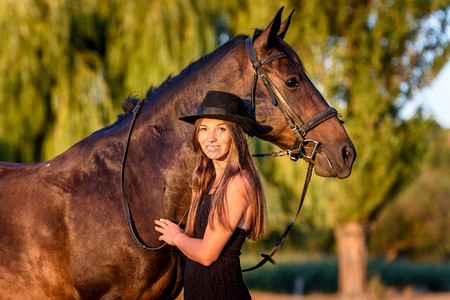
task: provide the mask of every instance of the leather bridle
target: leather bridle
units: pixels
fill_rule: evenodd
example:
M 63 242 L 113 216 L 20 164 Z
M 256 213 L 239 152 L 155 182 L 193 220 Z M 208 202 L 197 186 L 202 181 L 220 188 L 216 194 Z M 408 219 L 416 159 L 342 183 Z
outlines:
M 292 160 L 297 160 L 299 156 L 310 159 L 314 154 L 307 155 L 304 147 L 307 143 L 311 143 L 315 144 L 313 148 L 319 148 L 319 142 L 314 140 L 306 139 L 307 133 L 315 127 L 338 114 L 335 108 L 329 107 L 319 113 L 307 122 L 305 124 L 298 115 L 294 111 L 273 83 L 263 68 L 263 65 L 277 59 L 288 58 L 284 52 L 278 52 L 270 55 L 260 60 L 259 61 L 254 50 L 253 41 L 253 37 L 246 38 L 246 48 L 254 71 L 251 95 L 252 106 L 252 111 L 254 115 L 256 104 L 256 92 L 258 77 L 260 77 L 270 96 L 273 105 L 277 106 L 294 134 L 296 138 L 293 148 L 286 152 L 290 156 Z
M 300 157 L 310 159 L 301 196 L 296 214 L 269 254 L 261 253 L 262 258 L 261 261 L 252 267 L 242 270 L 242 272 L 251 271 L 259 268 L 269 261 L 273 264 L 276 264 L 272 258 L 278 250 L 292 228 L 296 220 L 303 205 L 312 174 L 315 156 L 320 146 L 320 142 L 306 138 L 306 134 L 311 130 L 320 124 L 333 117 L 338 116 L 337 110 L 331 106 L 322 111 L 305 123 L 301 119 L 293 110 L 265 72 L 262 66 L 276 59 L 288 58 L 284 52 L 278 52 L 270 55 L 260 60 L 256 57 L 253 44 L 253 37 L 246 38 L 246 48 L 254 70 L 252 89 L 252 110 L 254 115 L 256 100 L 255 98 L 258 76 L 259 75 L 271 98 L 273 105 L 279 108 L 287 123 L 297 138 L 292 149 L 267 154 L 253 155 L 257 157 L 270 156 L 274 157 L 277 156 L 289 155 L 291 159 L 295 161 Z M 305 151 L 305 145 L 309 143 L 313 143 L 312 149 L 309 155 Z

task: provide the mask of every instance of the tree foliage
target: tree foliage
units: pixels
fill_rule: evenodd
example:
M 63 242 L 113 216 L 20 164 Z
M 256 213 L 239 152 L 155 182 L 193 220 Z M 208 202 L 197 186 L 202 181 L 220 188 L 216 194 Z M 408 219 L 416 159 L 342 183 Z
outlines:
M 75 15 L 76 5 L 66 1 L 1 1 L 0 6 L 0 30 L 4 47 L 0 48 L 0 103 L 1 115 L 0 124 L 1 159 L 23 162 L 31 162 L 65 150 L 70 143 L 90 133 L 93 127 L 98 127 L 112 116 L 112 105 L 107 82 L 102 71 L 104 67 L 100 58 L 93 49 L 79 49 L 75 36 L 76 20 Z
M 186 0 L 182 1 L 100 1 L 25 0 L 21 1 L 0 1 L 0 29 L 3 46 L 0 50 L 0 112 L 0 159 L 18 162 L 32 162 L 51 158 L 65 150 L 72 144 L 112 121 L 122 99 L 129 93 L 143 95 L 151 85 L 155 85 L 171 74 L 178 72 L 191 61 L 214 49 L 217 45 L 214 24 L 218 9 L 207 1 Z
M 404 191 L 395 202 L 389 204 L 386 209 L 381 212 L 380 216 L 372 226 L 372 233 L 370 241 L 370 248 L 374 254 L 385 253 L 389 259 L 394 259 L 400 256 L 423 260 L 433 260 L 437 261 L 447 258 L 450 252 L 450 238 L 448 234 L 448 228 L 450 228 L 450 187 L 448 183 L 450 178 L 450 131 L 442 129 L 435 125 L 427 134 L 426 138 L 430 146 L 426 156 L 426 166 L 414 184 Z

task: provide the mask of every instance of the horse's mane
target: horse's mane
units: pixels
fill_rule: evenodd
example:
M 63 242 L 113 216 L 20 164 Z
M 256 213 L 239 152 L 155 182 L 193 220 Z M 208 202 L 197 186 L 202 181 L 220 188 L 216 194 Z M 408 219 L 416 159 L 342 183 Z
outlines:
M 242 35 L 238 35 L 229 41 L 222 45 L 212 52 L 206 55 L 202 56 L 198 61 L 192 62 L 175 77 L 169 76 L 159 87 L 155 88 L 150 88 L 146 96 L 146 100 L 157 98 L 159 94 L 171 85 L 178 83 L 191 73 L 196 72 L 205 65 L 209 65 L 216 57 L 223 57 L 224 54 L 229 52 L 233 49 L 238 45 L 243 43 L 248 36 L 240 34 Z
M 158 98 L 159 94 L 171 86 L 183 80 L 185 77 L 201 68 L 205 65 L 207 65 L 218 56 L 221 57 L 223 54 L 228 52 L 239 44 L 243 43 L 248 36 L 240 34 L 222 45 L 212 52 L 203 56 L 195 62 L 192 62 L 177 75 L 172 77 L 172 74 L 158 87 L 151 86 L 147 92 L 145 99 L 134 95 L 130 95 L 125 98 L 122 104 L 123 113 L 118 114 L 115 122 L 95 132 L 96 133 L 114 127 L 122 122 L 127 116 L 131 115 L 134 108 L 139 101 L 144 101 L 144 103 L 153 101 Z

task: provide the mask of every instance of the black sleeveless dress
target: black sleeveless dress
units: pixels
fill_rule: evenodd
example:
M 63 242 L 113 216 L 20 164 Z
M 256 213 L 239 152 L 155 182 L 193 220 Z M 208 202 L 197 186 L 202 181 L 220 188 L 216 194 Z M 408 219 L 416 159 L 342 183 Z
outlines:
M 247 237 L 247 232 L 241 228 L 237 228 L 234 232 L 225 246 L 217 261 L 207 267 L 189 259 L 187 259 L 184 276 L 184 300 L 199 300 L 222 299 L 230 300 L 234 299 L 238 300 L 247 299 L 251 299 L 249 292 L 244 283 L 241 271 L 239 258 L 241 247 Z M 195 221 L 194 232 L 196 238 L 203 238 L 207 226 L 211 205 L 211 195 L 207 195 L 203 203 L 198 210 Z

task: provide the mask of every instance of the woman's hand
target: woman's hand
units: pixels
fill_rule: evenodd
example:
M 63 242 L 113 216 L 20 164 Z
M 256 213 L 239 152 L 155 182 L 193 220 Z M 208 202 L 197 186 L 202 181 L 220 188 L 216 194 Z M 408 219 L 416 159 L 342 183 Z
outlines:
M 175 235 L 184 234 L 183 230 L 176 224 L 169 220 L 165 219 L 161 219 L 159 220 L 155 220 L 155 230 L 162 234 L 159 238 L 160 241 L 164 241 L 168 244 L 174 246 L 176 246 L 174 242 Z

